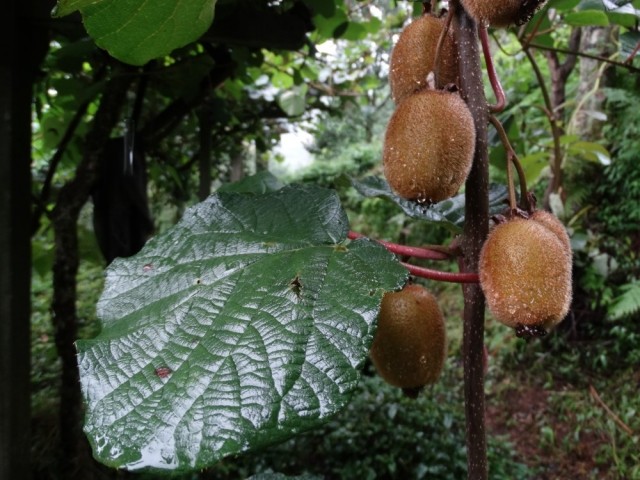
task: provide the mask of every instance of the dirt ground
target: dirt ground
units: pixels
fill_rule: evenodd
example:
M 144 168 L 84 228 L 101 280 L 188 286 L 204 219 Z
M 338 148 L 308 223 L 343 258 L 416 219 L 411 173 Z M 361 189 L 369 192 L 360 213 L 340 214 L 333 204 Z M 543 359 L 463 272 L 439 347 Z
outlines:
M 528 385 L 513 385 L 497 395 L 487 397 L 487 422 L 488 434 L 506 436 L 515 447 L 519 461 L 538 469 L 540 473 L 535 478 L 521 480 L 561 480 L 614 479 L 607 474 L 608 466 L 596 462 L 596 453 L 599 447 L 608 441 L 605 435 L 581 431 L 575 439 L 567 438 L 576 432 L 576 417 L 570 413 L 562 419 L 555 415 L 549 405 L 549 392 L 541 387 Z M 562 442 L 566 447 L 557 447 Z

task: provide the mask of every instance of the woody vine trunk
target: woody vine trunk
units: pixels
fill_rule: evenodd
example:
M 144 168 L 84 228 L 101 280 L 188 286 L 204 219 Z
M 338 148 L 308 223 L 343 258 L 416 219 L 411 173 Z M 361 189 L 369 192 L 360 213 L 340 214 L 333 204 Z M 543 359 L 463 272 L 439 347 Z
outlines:
M 454 17 L 452 25 L 457 39 L 460 70 L 460 90 L 473 115 L 476 131 L 476 145 L 473 166 L 466 183 L 465 197 L 466 201 L 465 214 L 466 219 L 462 246 L 464 255 L 463 267 L 465 272 L 477 272 L 480 250 L 488 232 L 488 170 L 487 103 L 484 93 L 483 79 L 479 53 L 477 27 L 474 20 L 469 17 L 457 1 L 450 3 Z M 465 302 L 463 332 L 464 390 L 465 398 L 466 432 L 468 478 L 475 480 L 487 479 L 488 474 L 486 447 L 483 354 L 484 338 L 484 321 L 485 299 L 479 284 L 462 285 Z
M 64 478 L 85 480 L 92 477 L 90 456 L 87 443 L 82 433 L 82 411 L 78 369 L 74 343 L 77 337 L 78 321 L 76 308 L 77 292 L 76 276 L 78 271 L 79 261 L 77 223 L 81 209 L 88 199 L 97 176 L 98 158 L 104 148 L 117 121 L 131 78 L 123 75 L 111 80 L 107 85 L 85 143 L 85 153 L 73 179 L 64 185 L 59 194 L 52 216 L 55 239 L 53 274 L 53 293 L 52 308 L 56 347 L 62 362 L 59 421 L 61 437 L 60 469 Z

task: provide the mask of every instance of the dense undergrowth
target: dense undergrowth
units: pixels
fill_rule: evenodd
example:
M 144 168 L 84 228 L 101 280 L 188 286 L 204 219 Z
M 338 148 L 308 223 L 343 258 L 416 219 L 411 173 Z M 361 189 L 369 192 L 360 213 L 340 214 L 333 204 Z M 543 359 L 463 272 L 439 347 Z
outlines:
M 587 478 L 640 479 L 638 447 L 640 427 L 637 414 L 640 404 L 637 394 L 640 378 L 633 365 L 618 357 L 615 351 L 605 352 L 606 359 L 593 360 L 598 344 L 587 345 L 570 337 L 570 320 L 544 340 L 527 342 L 516 338 L 511 331 L 489 319 L 486 337 L 489 358 L 486 390 L 490 404 L 500 404 L 509 400 L 505 392 L 526 391 L 533 386 L 548 393 L 544 410 L 536 412 L 535 434 L 540 441 L 539 452 L 525 452 L 518 448 L 518 436 L 506 432 L 489 438 L 490 479 L 561 478 L 540 476 L 559 457 L 568 465 L 575 460 L 576 446 L 590 439 L 594 455 L 592 470 Z M 378 378 L 370 364 L 350 405 L 323 428 L 303 434 L 293 440 L 250 455 L 227 459 L 210 471 L 178 478 L 201 479 L 236 479 L 271 470 L 295 475 L 306 473 L 321 475 L 329 479 L 382 479 L 405 478 L 453 479 L 464 478 L 466 471 L 462 385 L 460 299 L 457 285 L 433 284 L 446 315 L 449 344 L 449 356 L 442 380 L 422 393 L 417 401 L 404 398 L 399 390 L 389 386 Z M 54 478 L 56 458 L 57 380 L 59 373 L 49 315 L 50 277 L 34 275 L 32 356 L 33 362 L 33 470 L 35 478 Z M 82 320 L 82 336 L 93 337 L 97 328 L 94 306 L 102 284 L 102 266 L 86 261 L 81 267 L 79 282 L 79 315 Z M 105 478 L 122 478 L 122 474 L 99 468 Z M 614 418 L 613 414 L 634 433 L 627 433 Z M 598 392 L 601 402 L 595 400 L 590 388 Z M 144 474 L 139 478 L 157 478 L 156 474 Z M 616 364 L 614 370 L 604 367 Z M 503 408 L 514 408 L 505 402 Z

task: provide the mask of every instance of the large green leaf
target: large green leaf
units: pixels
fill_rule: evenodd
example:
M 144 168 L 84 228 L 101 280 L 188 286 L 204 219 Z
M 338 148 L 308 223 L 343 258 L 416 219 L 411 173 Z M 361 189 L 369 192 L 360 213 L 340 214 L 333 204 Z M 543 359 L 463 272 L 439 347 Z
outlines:
M 130 469 L 149 468 L 183 470 L 206 468 L 225 456 L 274 443 L 321 424 L 347 404 L 358 381 L 371 341 L 383 292 L 400 288 L 407 276 L 406 270 L 380 245 L 369 240 L 343 244 L 348 230 L 347 218 L 334 191 L 302 185 L 263 194 L 219 193 L 190 209 L 175 227 L 148 242 L 140 253 L 127 259 L 118 259 L 107 269 L 105 289 L 97 306 L 103 329 L 98 338 L 77 342 L 82 391 L 87 408 L 85 428 L 97 459 L 108 465 Z
M 144 0 L 59 0 L 54 15 L 61 16 L 79 9 L 82 15 L 86 30 L 98 45 L 119 60 L 134 65 L 142 65 L 152 59 L 160 57 L 199 38 L 209 27 L 213 20 L 216 0 L 155 0 L 151 2 Z
M 465 197 L 463 193 L 454 197 L 432 205 L 427 205 L 404 199 L 393 192 L 386 181 L 379 177 L 370 176 L 361 180 L 351 179 L 353 186 L 363 195 L 369 197 L 386 197 L 401 207 L 404 212 L 411 217 L 433 223 L 441 224 L 455 232 L 460 232 L 464 224 Z M 489 192 L 490 214 L 500 213 L 506 209 L 507 188 L 502 185 L 491 185 Z

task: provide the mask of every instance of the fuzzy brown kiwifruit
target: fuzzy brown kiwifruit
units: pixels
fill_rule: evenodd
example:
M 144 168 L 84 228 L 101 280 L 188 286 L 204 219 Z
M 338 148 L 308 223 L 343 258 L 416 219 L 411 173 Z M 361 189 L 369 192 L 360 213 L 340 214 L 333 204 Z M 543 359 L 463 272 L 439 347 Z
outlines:
M 378 326 L 370 352 L 370 357 L 380 376 L 391 385 L 403 388 L 412 397 L 420 388 L 437 380 L 443 367 L 446 355 L 446 332 L 443 316 L 434 296 L 422 286 L 413 284 L 398 292 L 391 292 L 384 295 L 378 320 Z
M 538 221 L 516 217 L 506 222 L 498 225 L 493 229 L 485 242 L 481 251 L 479 266 L 480 281 L 490 310 L 497 320 L 508 326 L 515 328 L 521 326 L 541 329 L 543 334 L 557 324 L 567 315 L 572 296 L 571 275 L 571 257 L 566 254 L 566 247 L 554 232 Z
M 391 117 L 386 131 L 383 152 L 384 175 L 392 189 L 403 198 L 428 203 L 439 202 L 455 195 L 466 179 L 471 168 L 475 146 L 475 129 L 472 116 L 466 104 L 457 93 L 427 89 L 409 96 L 400 104 Z
M 561 242 L 564 247 L 566 253 L 570 258 L 572 254 L 570 239 L 565 227 L 562 223 L 556 216 L 549 212 L 544 210 L 535 210 L 529 218 L 545 226 L 549 230 L 555 234 Z
M 461 0 L 466 11 L 480 24 L 496 28 L 505 28 L 514 25 L 521 25 L 529 21 L 538 9 L 544 4 L 546 0 Z
M 402 31 L 397 42 L 392 51 L 390 62 L 389 80 L 392 96 L 396 104 L 400 103 L 403 99 L 427 85 L 427 77 L 429 73 L 436 70 L 435 59 L 438 41 L 445 25 L 444 19 L 429 15 L 423 15 L 412 22 Z M 439 58 L 437 71 L 436 86 L 441 88 L 450 83 L 458 84 L 458 60 L 456 44 L 450 29 L 444 39 Z

